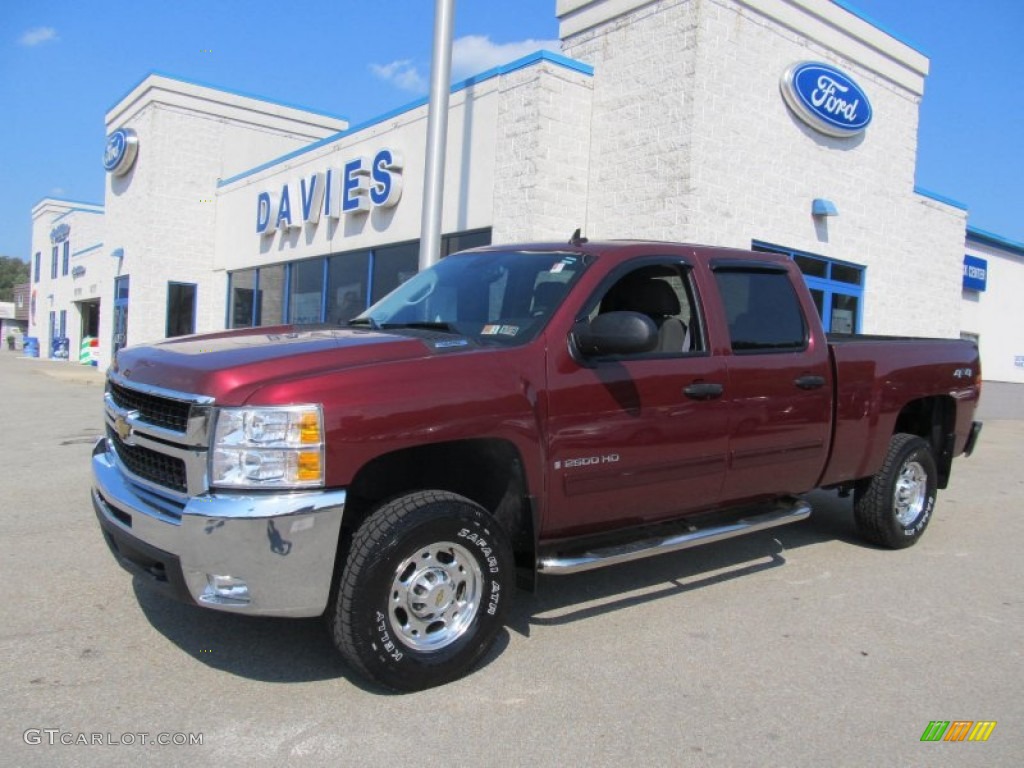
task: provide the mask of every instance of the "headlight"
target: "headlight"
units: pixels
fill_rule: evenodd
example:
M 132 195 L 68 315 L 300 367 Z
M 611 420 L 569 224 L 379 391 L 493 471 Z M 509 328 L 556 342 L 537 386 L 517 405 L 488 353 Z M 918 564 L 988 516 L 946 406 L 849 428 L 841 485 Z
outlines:
M 219 408 L 216 412 L 209 471 L 211 486 L 242 488 L 291 487 L 320 487 L 324 485 L 324 448 L 322 411 L 319 405 L 297 405 L 278 407 Z

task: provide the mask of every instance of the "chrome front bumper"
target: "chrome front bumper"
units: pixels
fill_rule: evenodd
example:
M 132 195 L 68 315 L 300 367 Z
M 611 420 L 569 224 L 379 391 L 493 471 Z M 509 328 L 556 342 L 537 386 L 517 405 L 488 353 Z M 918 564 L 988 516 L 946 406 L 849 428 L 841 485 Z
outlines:
M 117 560 L 132 573 L 150 578 L 167 591 L 206 607 L 245 614 L 300 617 L 319 616 L 327 606 L 346 497 L 345 490 L 267 494 L 208 494 L 189 498 L 183 505 L 174 503 L 129 480 L 102 438 L 92 452 L 93 504 L 108 543 Z M 232 583 L 243 584 L 246 589 L 226 587 Z

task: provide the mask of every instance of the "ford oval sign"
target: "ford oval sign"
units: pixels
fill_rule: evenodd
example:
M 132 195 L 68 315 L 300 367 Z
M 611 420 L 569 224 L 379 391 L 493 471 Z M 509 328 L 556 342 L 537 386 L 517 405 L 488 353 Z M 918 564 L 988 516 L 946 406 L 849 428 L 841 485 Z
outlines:
M 865 92 L 846 74 L 832 66 L 818 62 L 800 62 L 787 69 L 781 78 L 781 91 L 788 106 L 805 123 L 819 132 L 836 137 L 850 137 L 862 132 L 872 119 L 872 108 Z
M 124 175 L 131 168 L 136 156 L 138 147 L 138 139 L 134 131 L 130 129 L 117 129 L 108 136 L 104 154 L 104 167 L 106 171 L 116 176 Z

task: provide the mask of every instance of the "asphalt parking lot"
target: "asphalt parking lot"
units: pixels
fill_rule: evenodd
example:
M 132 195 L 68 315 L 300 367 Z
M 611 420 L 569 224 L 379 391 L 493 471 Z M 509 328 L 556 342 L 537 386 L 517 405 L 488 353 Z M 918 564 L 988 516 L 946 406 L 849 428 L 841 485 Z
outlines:
M 1024 609 L 1021 545 L 1024 540 L 1024 421 L 989 421 L 975 456 L 957 461 L 951 488 L 940 494 L 936 514 L 924 539 L 910 550 L 891 552 L 865 547 L 855 538 L 848 501 L 821 492 L 810 496 L 816 513 L 806 522 L 720 544 L 577 576 L 544 579 L 537 595 L 520 594 L 508 628 L 482 668 L 454 685 L 410 695 L 386 695 L 362 685 L 337 657 L 318 620 L 247 619 L 166 602 L 118 568 L 102 541 L 89 500 L 89 454 L 101 424 L 101 376 L 93 370 L 0 354 L 4 438 L 1 449 L 3 597 L 0 612 L 0 764 L 29 766 L 203 765 L 518 766 L 706 765 L 739 766 L 1018 766 L 1024 753 Z M 921 742 L 922 733 L 932 720 L 996 721 L 988 742 Z M 200 734 L 203 744 L 151 745 L 157 735 Z

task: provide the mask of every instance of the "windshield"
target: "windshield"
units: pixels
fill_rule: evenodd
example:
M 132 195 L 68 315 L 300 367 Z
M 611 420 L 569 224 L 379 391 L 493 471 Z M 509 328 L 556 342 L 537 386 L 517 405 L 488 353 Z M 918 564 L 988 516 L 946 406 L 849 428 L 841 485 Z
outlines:
M 448 332 L 475 339 L 479 344 L 520 344 L 532 339 L 541 330 L 583 270 L 583 260 L 580 254 L 557 252 L 497 251 L 456 253 L 412 277 L 350 323 L 385 329 L 416 328 Z

